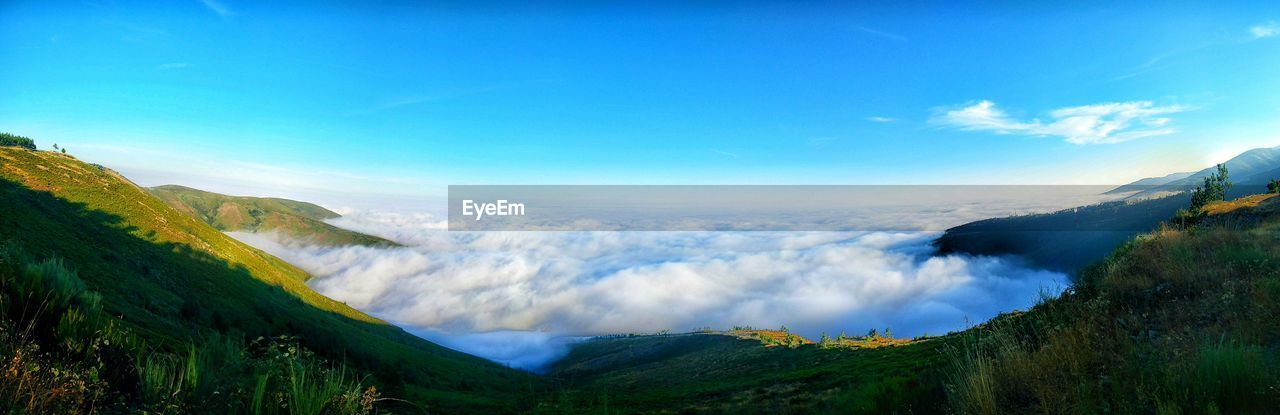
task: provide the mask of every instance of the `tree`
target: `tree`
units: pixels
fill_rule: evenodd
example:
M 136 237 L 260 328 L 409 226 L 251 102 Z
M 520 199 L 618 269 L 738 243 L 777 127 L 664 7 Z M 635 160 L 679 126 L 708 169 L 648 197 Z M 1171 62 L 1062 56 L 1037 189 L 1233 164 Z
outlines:
M 26 137 L 5 133 L 0 133 L 0 146 L 4 146 L 19 147 L 35 151 L 37 148 L 35 142 L 31 139 Z
M 878 337 L 878 333 L 876 329 L 872 328 L 873 329 L 870 329 L 866 336 L 866 337 L 871 338 Z
M 1276 179 L 1272 179 L 1268 184 L 1267 188 L 1269 193 L 1280 193 L 1280 180 Z
M 1195 189 L 1192 194 L 1191 209 L 1192 213 L 1199 213 L 1205 205 L 1215 201 L 1223 201 L 1226 197 L 1226 191 L 1232 187 L 1232 183 L 1229 181 L 1228 170 L 1225 164 L 1218 164 L 1216 173 L 1212 173 L 1203 179 L 1203 184 Z
M 890 327 L 886 327 L 883 332 L 883 337 L 890 339 L 892 339 L 893 335 Z
M 831 337 L 828 336 L 826 332 L 822 332 L 821 337 L 818 345 L 822 348 L 827 348 L 833 345 L 833 341 Z

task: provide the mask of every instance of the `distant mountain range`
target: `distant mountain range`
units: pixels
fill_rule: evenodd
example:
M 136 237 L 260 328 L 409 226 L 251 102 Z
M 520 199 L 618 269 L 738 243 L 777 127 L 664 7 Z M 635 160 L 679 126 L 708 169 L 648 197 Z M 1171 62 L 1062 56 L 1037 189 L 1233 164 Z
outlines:
M 1249 150 L 1225 162 L 1231 180 L 1235 185 L 1253 188 L 1257 186 L 1264 186 L 1272 179 L 1280 178 L 1280 147 L 1272 147 Z M 1145 178 L 1119 187 L 1107 193 L 1114 194 L 1136 192 L 1131 198 L 1143 198 L 1192 189 L 1201 184 L 1203 178 L 1216 172 L 1216 165 L 1194 172 L 1185 172 L 1175 173 L 1161 177 Z
M 324 222 L 325 219 L 339 218 L 338 214 L 315 204 L 285 199 L 236 196 L 230 196 L 177 185 L 165 185 L 146 189 L 151 194 L 175 209 L 192 216 L 222 231 L 278 232 L 293 239 L 324 246 L 358 245 L 371 246 L 400 246 L 395 242 L 374 236 L 339 228 Z

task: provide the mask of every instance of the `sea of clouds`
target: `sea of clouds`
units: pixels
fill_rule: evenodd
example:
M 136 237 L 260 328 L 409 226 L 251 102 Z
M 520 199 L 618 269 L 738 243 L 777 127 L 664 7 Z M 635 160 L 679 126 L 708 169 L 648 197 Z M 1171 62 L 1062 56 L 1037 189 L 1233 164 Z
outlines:
M 238 238 L 305 269 L 316 277 L 309 284 L 320 292 L 440 344 L 520 368 L 537 370 L 564 354 L 572 342 L 585 336 L 630 332 L 687 331 L 705 327 L 724 329 L 739 325 L 787 328 L 805 336 L 840 333 L 859 334 L 889 326 L 898 337 L 947 333 L 990 318 L 1001 312 L 1028 308 L 1045 295 L 1056 295 L 1070 283 L 1064 274 L 1024 267 L 1015 259 L 958 255 L 937 256 L 930 244 L 937 232 L 449 232 L 444 218 L 426 213 L 386 212 L 347 209 L 334 225 L 392 239 L 407 246 L 394 248 L 312 246 L 269 234 L 231 233 Z

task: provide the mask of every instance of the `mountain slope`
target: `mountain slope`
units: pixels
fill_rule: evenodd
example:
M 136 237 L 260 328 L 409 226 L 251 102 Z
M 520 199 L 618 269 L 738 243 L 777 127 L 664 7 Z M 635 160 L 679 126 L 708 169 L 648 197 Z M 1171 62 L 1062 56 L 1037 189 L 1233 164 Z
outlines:
M 293 335 L 305 346 L 328 358 L 373 373 L 388 395 L 418 401 L 435 411 L 513 411 L 537 380 L 532 376 L 435 345 L 315 292 L 303 283 L 309 276 L 301 270 L 227 236 L 203 222 L 175 210 L 112 171 L 59 154 L 0 147 L 0 242 L 9 241 L 43 257 L 58 257 L 73 265 L 87 287 L 102 294 L 103 308 L 153 345 L 180 349 L 190 340 L 214 332 L 251 339 L 260 336 Z
M 1043 214 L 988 219 L 969 223 L 946 230 L 934 243 L 942 254 L 959 253 L 994 256 L 1015 255 L 1030 262 L 1034 266 L 1073 274 L 1101 258 L 1138 234 L 1155 230 L 1161 222 L 1174 216 L 1178 210 L 1186 208 L 1190 203 L 1189 195 L 1170 195 L 1164 197 L 1106 203 Z
M 600 338 L 578 343 L 565 358 L 553 365 L 549 376 L 559 381 L 566 391 L 554 406 L 563 412 L 650 413 L 944 413 L 941 370 L 947 341 L 934 339 L 899 346 L 874 348 L 824 347 L 810 343 L 793 347 L 767 345 L 760 340 L 727 332 Z
M 151 194 L 175 209 L 193 216 L 222 231 L 279 232 L 291 238 L 326 246 L 351 245 L 380 246 L 398 246 L 395 242 L 377 237 L 335 227 L 322 220 L 341 217 L 336 213 L 314 204 L 285 199 L 231 196 L 175 185 L 166 185 L 145 189 Z

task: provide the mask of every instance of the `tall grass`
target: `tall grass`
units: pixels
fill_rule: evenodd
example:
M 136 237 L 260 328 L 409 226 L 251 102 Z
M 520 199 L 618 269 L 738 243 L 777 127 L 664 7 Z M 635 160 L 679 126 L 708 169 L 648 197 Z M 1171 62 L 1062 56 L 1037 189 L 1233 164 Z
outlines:
M 1200 349 L 1191 372 L 1190 380 L 1185 386 L 1192 392 L 1192 396 L 1202 408 L 1216 407 L 1226 413 L 1258 413 L 1268 408 L 1265 399 L 1271 379 L 1262 357 L 1262 351 L 1259 347 L 1226 340 L 1221 340 L 1215 344 L 1207 344 Z
M 211 332 L 202 339 L 185 342 L 182 349 L 148 347 L 125 329 L 118 319 L 103 311 L 101 294 L 86 289 L 76 272 L 60 259 L 35 260 L 11 242 L 0 244 L 0 413 L 53 414 L 97 412 L 136 412 L 166 414 L 209 413 L 275 413 L 281 410 L 291 414 L 369 414 L 381 399 L 376 390 L 348 372 L 343 364 L 334 368 L 287 336 L 249 344 Z

